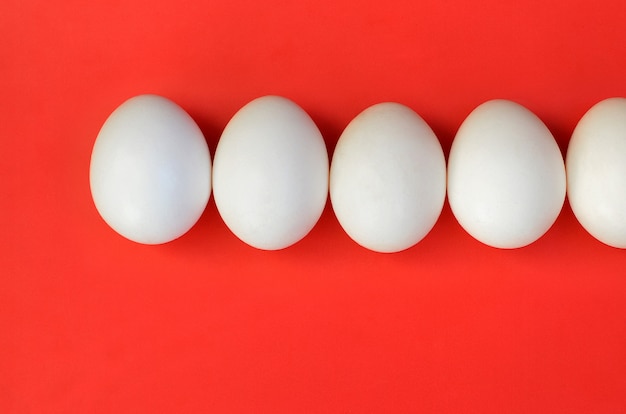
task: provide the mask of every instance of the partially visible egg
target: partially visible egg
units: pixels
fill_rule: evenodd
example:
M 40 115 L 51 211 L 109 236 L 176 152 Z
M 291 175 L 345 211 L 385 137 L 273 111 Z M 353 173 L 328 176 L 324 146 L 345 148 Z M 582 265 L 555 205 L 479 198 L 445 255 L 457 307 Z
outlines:
M 330 196 L 334 212 L 344 230 L 355 242 L 368 249 L 380 252 L 397 252 L 415 245 L 432 229 L 442 210 L 446 192 L 446 167 L 444 155 L 439 141 L 431 129 L 422 118 L 406 106 L 396 103 L 381 103 L 368 108 L 351 121 L 342 134 L 335 149 L 330 170 Z
M 252 101 L 238 111 L 227 125 L 219 141 L 214 160 L 213 175 L 214 196 L 219 213 L 227 226 L 239 239 L 254 247 L 265 250 L 276 250 L 290 246 L 305 237 L 320 218 L 327 199 L 329 166 L 328 155 L 322 135 L 313 121 L 303 109 L 288 99 L 276 96 L 265 96 Z
M 566 159 L 569 201 L 575 215 L 584 228 L 595 238 L 608 245 L 619 248 L 626 248 L 626 99 L 617 97 L 604 100 L 596 104 L 581 118 L 574 131 L 569 144 Z
M 477 107 L 463 122 L 452 144 L 448 164 L 448 198 L 454 215 L 462 227 L 472 236 L 483 243 L 498 248 L 516 248 L 525 246 L 537 240 L 553 225 L 563 206 L 566 189 L 566 178 L 563 158 L 559 148 L 551 133 L 539 118 L 523 106 L 507 100 L 491 100 Z
M 200 129 L 189 115 L 175 103 L 163 97 L 152 95 L 140 95 L 126 101 L 110 115 L 100 130 L 93 148 L 90 166 L 90 187 L 95 206 L 102 217 L 116 232 L 133 241 L 146 244 L 160 244 L 176 239 L 188 231 L 197 221 L 206 207 L 211 192 L 211 162 L 208 146 Z

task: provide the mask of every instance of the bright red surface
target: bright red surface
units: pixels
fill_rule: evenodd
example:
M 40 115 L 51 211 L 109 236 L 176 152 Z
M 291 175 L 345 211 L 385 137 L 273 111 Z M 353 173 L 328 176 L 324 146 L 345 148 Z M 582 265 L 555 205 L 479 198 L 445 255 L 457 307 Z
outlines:
M 622 1 L 373 1 L 337 0 L 320 6 L 319 1 L 66 1 L 59 2 L 5 0 L 0 6 L 0 225 L 0 413 L 626 413 L 626 251 L 610 248 L 593 239 L 579 226 L 567 204 L 552 230 L 530 247 L 512 251 L 495 250 L 470 238 L 455 221 L 447 204 L 434 230 L 418 245 L 402 253 L 386 255 L 365 251 L 345 235 L 328 207 L 309 237 L 278 253 L 258 251 L 237 240 L 219 218 L 213 200 L 198 224 L 182 238 L 162 246 L 141 246 L 116 235 L 97 214 L 89 193 L 88 172 L 91 149 L 100 127 L 112 110 L 130 96 L 154 92 L 175 100 L 199 122 L 213 154 L 222 128 L 241 106 L 262 94 L 281 94 L 300 104 L 320 126 L 331 152 L 344 126 L 367 105 L 394 100 L 412 107 L 435 129 L 447 154 L 457 127 L 475 106 L 491 98 L 508 98 L 525 105 L 546 122 L 564 151 L 576 122 L 589 107 L 608 96 L 626 96 L 626 3 Z

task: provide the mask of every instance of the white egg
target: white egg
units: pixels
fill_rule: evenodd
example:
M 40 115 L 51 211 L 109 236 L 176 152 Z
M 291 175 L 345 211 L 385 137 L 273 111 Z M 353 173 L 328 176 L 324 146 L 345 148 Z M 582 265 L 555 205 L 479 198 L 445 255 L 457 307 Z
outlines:
M 516 248 L 526 246 L 541 237 L 553 225 L 561 210 L 565 199 L 566 181 L 564 163 L 559 147 L 548 129 L 539 118 L 521 105 L 505 100 L 491 100 L 477 107 L 462 124 L 453 142 L 448 163 L 448 196 L 453 213 L 462 227 L 472 236 L 483 243 L 497 248 Z
M 415 245 L 432 229 L 442 210 L 446 192 L 446 167 L 444 155 L 439 141 L 425 121 L 409 108 L 397 103 L 381 103 L 368 108 L 351 121 L 342 134 L 334 152 L 330 173 L 330 196 L 334 212 L 342 227 L 353 240 L 365 248 L 380 252 L 397 252 Z
M 611 98 L 600 102 L 591 108 L 580 120 L 573 133 L 568 148 L 566 162 L 568 185 L 568 197 L 574 214 L 585 229 L 595 238 L 608 245 L 619 248 L 626 248 L 626 98 Z
M 266 96 L 254 100 L 239 110 L 227 125 L 219 141 L 214 160 L 213 177 L 214 196 L 219 213 L 230 230 L 244 242 L 259 249 L 274 250 L 285 248 L 301 240 L 315 225 L 322 213 L 327 199 L 329 166 L 328 155 L 322 135 L 310 117 L 297 105 L 288 99 L 276 96 Z
M 127 100 L 110 115 L 100 130 L 93 148 L 90 167 L 90 184 L 93 200 L 100 215 L 113 229 L 123 236 L 138 243 L 157 244 L 168 242 L 186 233 L 197 221 L 206 207 L 211 189 L 211 161 L 207 144 L 201 131 L 191 117 L 180 107 L 166 98 L 154 95 L 141 95 Z

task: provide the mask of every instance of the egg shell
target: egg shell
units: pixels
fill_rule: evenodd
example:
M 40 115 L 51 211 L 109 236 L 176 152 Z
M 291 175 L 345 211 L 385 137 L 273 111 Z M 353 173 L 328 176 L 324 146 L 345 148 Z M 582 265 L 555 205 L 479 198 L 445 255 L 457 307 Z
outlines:
M 421 117 L 409 108 L 398 103 L 386 102 L 369 107 L 352 120 L 341 135 L 334 152 L 330 173 L 330 196 L 334 212 L 344 230 L 355 242 L 370 250 L 388 253 L 407 249 L 422 240 L 435 224 L 442 210 L 446 192 L 446 168 L 445 159 L 440 143 L 431 129 Z
M 569 144 L 566 159 L 569 201 L 575 215 L 583 227 L 595 238 L 608 245 L 619 248 L 626 248 L 626 98 L 610 98 L 597 103 L 581 118 L 574 131 Z
M 448 163 L 448 195 L 451 208 L 460 225 L 471 235 L 483 243 L 497 248 L 516 248 L 525 246 L 537 240 L 552 226 L 561 211 L 565 199 L 566 181 L 563 157 L 557 144 L 549 130 L 537 116 L 519 104 L 505 100 L 491 100 L 477 107 L 462 124 L 453 142 Z
M 92 153 L 90 167 L 90 188 L 95 205 L 102 218 L 117 232 L 128 239 L 145 244 L 160 244 L 176 239 L 188 231 L 197 221 L 205 209 L 211 190 L 211 162 L 208 146 L 200 129 L 189 115 L 174 102 L 156 95 L 140 95 L 128 100 L 121 105 L 108 117 L 97 136 Z
M 285 98 L 276 96 L 266 96 L 254 100 L 239 110 L 228 123 L 219 141 L 214 160 L 213 178 L 214 196 L 219 213 L 230 230 L 244 242 L 259 249 L 274 250 L 285 248 L 297 242 L 307 235 L 321 216 L 328 194 L 329 160 L 323 137 L 313 121 L 297 104 Z

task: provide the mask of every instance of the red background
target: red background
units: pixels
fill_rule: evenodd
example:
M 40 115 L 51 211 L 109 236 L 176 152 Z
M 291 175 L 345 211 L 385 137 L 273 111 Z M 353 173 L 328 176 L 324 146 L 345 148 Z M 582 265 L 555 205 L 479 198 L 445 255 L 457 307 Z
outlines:
M 144 246 L 127 241 L 105 225 L 92 204 L 88 181 L 89 160 L 95 137 L 110 112 L 127 98 L 142 93 L 159 93 L 182 105 L 202 127 L 213 155 L 221 131 L 237 109 L 258 96 L 277 93 L 298 102 L 318 123 L 331 153 L 344 126 L 365 107 L 383 101 L 397 101 L 412 107 L 435 129 L 447 154 L 457 128 L 473 108 L 491 98 L 513 99 L 535 112 L 552 131 L 564 152 L 575 124 L 589 107 L 606 97 L 626 95 L 626 3 L 622 1 L 373 1 L 337 0 L 323 4 L 317 1 L 70 1 L 4 0 L 0 8 L 0 269 L 0 413 L 416 413 L 626 413 L 626 252 L 600 244 L 580 227 L 567 204 L 552 229 L 536 243 L 515 251 L 496 250 L 476 242 L 459 227 L 447 206 L 432 232 L 418 245 L 402 253 L 384 255 L 363 250 L 344 234 L 328 205 L 317 227 L 301 242 L 281 252 L 263 252 L 246 246 L 229 232 L 218 216 L 213 199 L 198 224 L 182 238 L 162 246 Z

